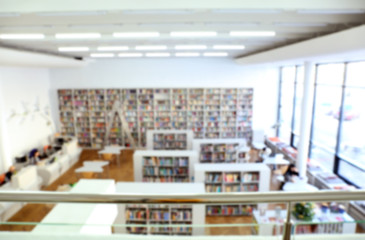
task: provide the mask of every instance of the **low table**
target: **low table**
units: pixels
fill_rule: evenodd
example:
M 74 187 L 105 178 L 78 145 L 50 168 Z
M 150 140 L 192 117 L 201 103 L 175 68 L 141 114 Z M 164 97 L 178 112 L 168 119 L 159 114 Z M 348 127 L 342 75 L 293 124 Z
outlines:
M 117 146 L 106 146 L 103 150 L 99 151 L 98 152 L 100 158 L 103 159 L 101 155 L 104 154 L 110 154 L 115 155 L 117 156 L 117 160 L 118 168 L 120 165 L 120 160 L 121 150 L 125 149 L 125 147 Z
M 109 161 L 95 160 L 96 161 L 88 160 L 83 162 L 83 165 L 87 167 L 87 166 L 91 166 L 100 167 L 108 166 L 108 174 L 107 172 L 108 177 L 110 176 Z
M 311 192 L 320 190 L 318 188 L 310 184 L 301 182 L 286 182 L 283 187 L 283 191 L 306 191 Z
M 93 174 L 96 173 L 99 175 L 98 178 L 101 178 L 101 174 L 103 173 L 104 169 L 100 166 L 91 165 L 87 165 L 76 169 L 75 172 L 77 176 L 78 179 L 80 179 L 80 175 L 84 175 L 83 176 L 87 175 L 87 173 L 89 173 L 89 177 L 86 178 L 92 178 Z

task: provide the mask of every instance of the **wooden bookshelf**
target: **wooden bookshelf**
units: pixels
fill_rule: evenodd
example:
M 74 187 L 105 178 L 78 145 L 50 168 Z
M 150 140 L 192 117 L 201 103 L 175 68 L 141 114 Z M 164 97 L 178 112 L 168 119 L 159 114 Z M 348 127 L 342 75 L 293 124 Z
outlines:
M 163 151 L 155 150 L 139 150 L 134 152 L 134 177 L 135 181 L 146 182 L 190 182 L 193 176 L 193 167 L 196 162 L 197 157 L 197 153 L 195 151 L 191 151 L 177 150 L 171 151 L 161 150 Z
M 243 139 L 193 139 L 193 149 L 199 152 L 199 163 L 238 163 L 238 149 L 246 145 L 246 141 Z
M 127 138 L 117 131 L 123 127 L 118 123 L 112 125 L 113 130 L 111 134 L 102 140 L 101 132 L 95 133 L 95 122 L 91 119 L 95 116 L 91 112 L 104 112 L 105 120 L 104 130 L 110 122 L 115 122 L 112 117 L 107 117 L 107 113 L 111 110 L 116 100 L 122 104 L 128 126 L 136 142 L 143 146 L 147 145 L 146 136 L 147 130 L 192 130 L 195 138 L 201 139 L 208 138 L 214 139 L 219 138 L 246 138 L 249 142 L 251 138 L 252 104 L 253 89 L 249 88 L 245 89 L 195 88 L 158 89 L 150 88 L 126 89 L 62 89 L 58 89 L 59 113 L 62 134 L 70 136 L 77 136 L 81 146 L 98 148 L 103 146 L 106 138 L 111 144 L 130 145 Z
M 270 181 L 270 169 L 264 164 L 195 164 L 195 182 L 204 182 L 206 192 L 214 193 L 233 192 L 248 192 L 269 191 Z M 208 205 L 206 208 L 206 212 L 207 216 L 232 216 L 251 215 L 253 210 L 257 208 L 257 205 L 238 205 Z
M 160 235 L 202 235 L 204 232 L 204 228 L 193 228 L 188 225 L 203 225 L 205 221 L 205 209 L 204 205 L 187 205 L 177 204 L 161 205 L 146 204 L 124 205 L 120 204 L 118 207 L 118 215 L 115 222 L 117 224 L 128 224 L 131 226 L 123 227 L 115 227 L 115 233 L 143 234 Z M 148 194 L 153 193 L 165 194 L 174 192 L 178 189 L 181 193 L 204 193 L 204 187 L 202 183 L 149 183 L 127 182 L 118 182 L 116 188 L 118 193 L 138 193 L 143 192 Z M 188 226 L 178 226 L 174 227 L 174 225 L 186 225 Z

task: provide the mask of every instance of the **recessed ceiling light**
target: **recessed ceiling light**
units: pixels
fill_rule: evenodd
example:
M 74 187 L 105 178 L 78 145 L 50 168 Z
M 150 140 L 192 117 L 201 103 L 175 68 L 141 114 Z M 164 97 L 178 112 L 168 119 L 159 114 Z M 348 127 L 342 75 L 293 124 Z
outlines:
M 117 32 L 113 33 L 113 36 L 117 38 L 136 38 L 153 37 L 159 37 L 160 35 L 160 33 L 158 32 Z
M 177 50 L 202 50 L 207 49 L 207 46 L 205 45 L 176 45 L 175 48 Z
M 218 50 L 241 50 L 245 48 L 245 46 L 243 45 L 215 45 L 214 44 L 213 49 Z
M 277 34 L 273 31 L 231 31 L 230 34 L 231 36 L 242 37 L 269 37 L 274 36 Z
M 129 47 L 127 46 L 101 46 L 96 49 L 99 51 L 125 51 L 129 49 Z
M 228 56 L 228 53 L 226 52 L 207 52 L 203 54 L 203 56 L 208 57 L 224 57 Z
M 54 36 L 58 39 L 94 39 L 102 37 L 100 33 L 59 33 Z
M 178 57 L 199 57 L 200 55 L 200 53 L 192 52 L 184 52 L 180 53 L 176 53 L 175 56 Z
M 141 57 L 144 55 L 141 53 L 121 53 L 117 55 L 120 57 L 126 58 L 129 57 Z
M 90 54 L 91 57 L 98 58 L 109 58 L 114 57 L 114 54 L 112 53 L 94 53 Z
M 89 51 L 89 47 L 59 47 L 58 50 L 60 52 L 85 52 Z
M 143 46 L 144 45 L 140 46 L 136 46 L 135 49 L 138 50 L 166 50 L 167 48 L 167 46 L 163 45 L 147 45 Z
M 144 56 L 149 57 L 169 57 L 170 55 L 170 53 L 146 53 L 146 55 Z
M 45 35 L 43 34 L 0 34 L 0 39 L 10 39 L 14 40 L 31 39 L 29 40 L 44 39 L 45 37 Z
M 213 37 L 217 35 L 217 32 L 209 31 L 197 31 L 191 32 L 175 31 L 170 33 L 170 36 L 175 37 Z

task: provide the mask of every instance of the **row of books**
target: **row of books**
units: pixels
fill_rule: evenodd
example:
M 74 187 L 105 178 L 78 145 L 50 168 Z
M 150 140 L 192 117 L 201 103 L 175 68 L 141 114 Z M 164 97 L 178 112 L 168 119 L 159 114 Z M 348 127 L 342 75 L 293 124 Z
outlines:
M 233 206 L 223 205 L 221 206 L 207 206 L 206 209 L 206 214 L 209 216 L 223 215 L 230 216 L 239 215 L 243 215 L 247 216 L 248 215 L 252 215 L 252 212 L 255 207 L 251 205 L 235 205 Z
M 147 166 L 143 167 L 143 175 L 146 176 L 170 176 L 183 175 L 187 175 L 188 173 L 188 169 L 184 167 L 183 168 L 177 167 L 169 168 L 171 167 L 145 167 Z
M 142 181 L 145 182 L 189 182 L 189 177 L 187 176 L 170 176 L 164 177 L 158 176 L 160 177 L 152 176 L 147 176 L 149 177 L 144 176 Z

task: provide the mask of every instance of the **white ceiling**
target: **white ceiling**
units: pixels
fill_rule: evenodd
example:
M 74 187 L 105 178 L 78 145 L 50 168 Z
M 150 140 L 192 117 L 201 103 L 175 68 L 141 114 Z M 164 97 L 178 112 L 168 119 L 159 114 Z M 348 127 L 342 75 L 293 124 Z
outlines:
M 177 52 L 223 52 L 212 49 L 213 45 L 245 45 L 245 50 L 228 50 L 228 58 L 234 58 L 246 56 L 309 39 L 314 38 L 357 26 L 365 23 L 365 0 L 294 0 L 253 1 L 243 0 L 187 0 L 183 1 L 161 0 L 138 0 L 128 1 L 106 0 L 82 1 L 68 0 L 58 1 L 40 0 L 36 1 L 22 0 L 0 0 L 0 34 L 15 33 L 40 33 L 45 34 L 45 38 L 40 40 L 8 40 L 0 39 L 0 46 L 25 49 L 29 50 L 73 57 L 89 57 L 91 53 L 96 53 L 99 46 L 129 46 L 128 52 L 146 53 L 146 51 L 139 51 L 134 48 L 140 45 L 167 45 L 167 50 L 151 52 L 169 52 L 173 58 Z M 144 32 L 155 31 L 160 33 L 160 37 L 152 38 L 137 38 L 122 39 L 113 37 L 113 32 Z M 97 39 L 62 40 L 54 38 L 56 33 L 100 33 L 101 37 Z M 170 36 L 171 31 L 217 31 L 217 37 L 191 37 L 179 38 Z M 229 31 L 275 31 L 276 35 L 272 37 L 231 37 Z M 74 52 L 70 53 L 58 52 L 58 47 L 71 47 L 74 46 L 86 46 L 90 48 L 90 52 Z M 175 45 L 207 45 L 207 50 L 174 50 Z M 112 52 L 117 54 L 122 51 Z

